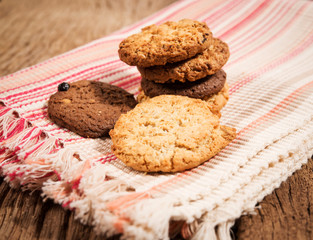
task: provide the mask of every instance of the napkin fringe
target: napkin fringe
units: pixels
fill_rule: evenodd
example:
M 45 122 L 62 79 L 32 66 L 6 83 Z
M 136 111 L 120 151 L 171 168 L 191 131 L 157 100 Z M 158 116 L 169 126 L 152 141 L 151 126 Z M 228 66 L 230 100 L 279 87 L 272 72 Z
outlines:
M 55 178 L 55 173 L 51 167 L 51 165 L 45 161 L 46 156 L 56 150 L 59 144 L 56 138 L 50 137 L 40 129 L 37 127 L 33 127 L 30 122 L 20 116 L 17 111 L 5 106 L 0 106 L 0 166 L 1 174 L 5 176 L 5 180 L 13 187 L 17 187 L 21 185 L 23 190 L 28 190 L 26 189 L 35 190 L 40 189 L 43 183 L 50 178 Z
M 234 221 L 230 220 L 216 225 L 212 223 L 206 221 L 202 219 L 197 219 L 199 220 L 196 220 L 190 224 L 185 224 L 182 228 L 181 233 L 184 239 L 189 239 L 194 240 L 201 239 L 220 240 L 218 239 L 228 240 L 232 240 L 233 238 L 231 228 L 234 224 Z M 201 221 L 201 223 L 200 224 L 197 222 Z

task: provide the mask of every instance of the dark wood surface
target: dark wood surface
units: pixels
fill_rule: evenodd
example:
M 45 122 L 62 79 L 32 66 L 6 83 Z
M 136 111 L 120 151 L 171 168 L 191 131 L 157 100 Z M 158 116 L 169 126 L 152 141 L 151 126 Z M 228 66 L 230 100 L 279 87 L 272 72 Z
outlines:
M 234 229 L 234 231 L 238 239 L 251 239 L 256 240 L 279 239 L 283 240 L 288 239 L 292 240 L 313 239 L 313 161 L 311 158 L 307 164 L 303 166 L 284 182 L 283 182 L 279 188 L 273 191 L 273 193 L 265 197 L 260 203 L 255 215 L 246 215 L 237 220 Z
M 95 0 L 91 1 L 81 0 L 72 1 L 68 0 L 0 0 L 0 76 L 3 76 L 70 50 L 81 45 L 104 36 L 122 27 L 137 21 L 175 1 L 173 0 L 131 0 Z M 237 239 L 313 239 L 313 220 L 311 216 L 313 209 L 313 163 L 311 159 L 308 164 L 304 166 L 272 193 L 259 203 L 260 208 L 256 211 L 256 215 L 246 215 L 237 220 L 233 230 Z M 43 202 L 39 192 L 23 192 L 19 189 L 12 189 L 0 176 L 0 239 L 104 239 L 96 235 L 92 228 L 81 224 L 75 219 L 73 213 L 55 204 L 50 200 Z M 118 239 L 117 236 L 110 239 Z

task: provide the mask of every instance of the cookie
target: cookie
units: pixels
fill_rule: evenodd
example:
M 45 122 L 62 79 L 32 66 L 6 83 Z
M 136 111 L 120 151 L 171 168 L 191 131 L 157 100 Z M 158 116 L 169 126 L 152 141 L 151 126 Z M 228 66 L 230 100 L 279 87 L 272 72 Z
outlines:
M 184 60 L 194 56 L 210 46 L 212 41 L 212 34 L 208 26 L 204 23 L 188 19 L 184 19 L 177 22 L 172 22 L 170 21 L 160 25 L 153 25 L 143 28 L 141 32 L 130 36 L 120 43 L 118 52 L 121 60 L 128 64 L 133 66 L 148 67 L 158 65 L 163 65 Z
M 202 99 L 203 98 L 217 93 L 223 88 L 226 81 L 226 74 L 223 70 L 219 70 L 216 74 L 207 76 L 206 77 L 194 82 L 189 82 L 181 83 L 183 82 L 165 83 L 157 83 L 153 81 L 142 78 L 141 83 L 141 87 L 147 97 L 154 97 L 160 95 L 178 95 L 187 96 L 193 98 L 198 98 Z
M 113 128 L 116 121 L 122 113 L 125 113 L 135 107 L 137 103 L 133 95 L 122 89 L 116 86 L 101 82 L 83 80 L 72 83 L 64 89 L 59 84 L 59 91 L 51 96 L 48 102 L 48 114 L 50 119 L 61 127 L 64 127 L 84 137 L 94 138 L 104 136 L 108 134 L 109 130 Z M 63 83 L 64 87 L 67 84 Z
M 218 116 L 212 113 L 207 103 L 201 100 L 182 96 L 168 95 L 162 95 L 148 100 L 138 104 L 134 109 L 125 114 L 122 114 L 116 123 L 114 128 L 109 132 L 113 143 L 112 148 L 114 154 L 128 166 L 138 171 L 153 172 L 176 172 L 181 171 L 195 167 L 208 160 L 215 155 L 235 138 L 236 134 L 236 129 L 220 125 Z
M 229 87 L 227 83 L 225 83 L 224 88 L 223 86 L 222 90 L 217 93 L 206 97 L 202 99 L 208 103 L 211 109 L 211 111 L 217 114 L 220 114 L 221 109 L 227 104 L 229 97 Z
M 163 66 L 154 66 L 146 68 L 138 67 L 139 73 L 140 71 L 142 77 L 160 83 L 180 81 L 181 82 L 191 81 L 195 81 L 204 77 L 208 75 L 213 75 L 223 67 L 226 63 L 230 55 L 228 45 L 224 42 L 214 37 L 212 45 L 201 53 L 190 59 L 175 63 L 170 63 Z
M 211 111 L 219 116 L 220 116 L 220 112 L 223 107 L 227 104 L 229 97 L 229 87 L 227 83 L 225 83 L 224 87 L 219 92 L 212 95 L 209 95 L 203 98 L 202 100 L 206 101 L 208 103 L 211 110 Z M 151 98 L 147 96 L 146 96 L 142 90 L 141 88 L 140 91 L 137 97 L 137 100 L 139 103 L 147 100 Z

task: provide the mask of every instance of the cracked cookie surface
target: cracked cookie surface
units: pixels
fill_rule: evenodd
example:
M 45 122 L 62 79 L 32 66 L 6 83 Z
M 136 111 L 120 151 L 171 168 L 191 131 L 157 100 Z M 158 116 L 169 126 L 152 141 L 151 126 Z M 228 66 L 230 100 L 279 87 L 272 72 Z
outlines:
M 184 60 L 194 56 L 210 46 L 212 41 L 212 33 L 206 24 L 198 21 L 188 19 L 184 19 L 177 22 L 167 22 L 160 25 L 153 25 L 143 28 L 141 32 L 130 36 L 120 43 L 118 52 L 121 60 L 130 65 L 144 67 L 159 65 L 163 65 Z
M 122 114 L 116 123 L 114 128 L 109 132 L 113 143 L 112 147 L 113 153 L 128 166 L 136 170 L 150 172 L 174 172 L 181 171 L 195 167 L 208 160 L 215 155 L 229 143 L 236 135 L 236 129 L 220 125 L 218 116 L 212 113 L 207 103 L 199 99 L 194 99 L 182 96 L 166 95 L 162 95 L 148 100 L 138 104 L 134 109 L 125 114 Z
M 142 77 L 160 83 L 180 81 L 180 82 L 195 81 L 209 75 L 215 74 L 218 71 L 225 65 L 229 58 L 230 54 L 229 49 L 227 44 L 219 39 L 213 37 L 212 45 L 201 53 L 198 54 L 192 58 L 180 62 L 172 63 L 167 64 L 163 66 L 154 66 L 146 68 L 138 67 L 139 73 L 140 71 Z
M 86 80 L 82 80 L 70 84 L 68 91 L 59 91 L 51 96 L 48 102 L 48 114 L 50 119 L 57 124 L 70 130 L 84 137 L 94 138 L 104 136 L 108 134 L 109 130 L 113 128 L 116 121 L 120 115 L 134 108 L 137 103 L 133 95 L 118 87 L 107 83 Z

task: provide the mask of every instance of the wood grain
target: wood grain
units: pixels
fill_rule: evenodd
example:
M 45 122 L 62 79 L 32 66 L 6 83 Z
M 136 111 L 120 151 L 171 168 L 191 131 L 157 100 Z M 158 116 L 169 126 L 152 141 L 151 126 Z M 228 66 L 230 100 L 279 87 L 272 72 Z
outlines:
M 255 215 L 250 215 L 242 216 L 236 223 L 234 230 L 238 239 L 252 239 L 256 240 L 275 239 L 281 240 L 290 239 L 313 239 L 313 161 L 311 158 L 307 164 L 303 166 L 301 170 L 297 171 L 286 181 L 282 183 L 280 187 L 271 194 L 265 197 L 260 203 Z
M 104 36 L 122 27 L 133 23 L 174 2 L 174 0 L 113 0 L 78 0 L 74 1 L 68 0 L 0 0 L 0 76 L 6 75 L 42 61 Z M 298 171 L 270 195 L 260 202 L 256 215 L 246 215 L 237 220 L 233 229 L 236 239 L 313 239 L 313 221 L 312 217 L 313 191 L 313 159 L 308 164 Z M 96 235 L 92 228 L 81 224 L 75 219 L 73 212 L 65 210 L 60 206 L 55 204 L 50 200 L 43 202 L 39 192 L 23 192 L 19 189 L 13 189 L 0 177 L 0 239 L 83 239 L 104 239 Z M 119 239 L 118 236 L 110 239 Z M 180 239 L 179 235 L 176 239 Z
M 0 76 L 9 74 L 18 70 L 37 63 L 75 48 L 91 41 L 105 36 L 121 28 L 131 24 L 151 14 L 175 1 L 175 0 L 94 0 L 90 1 L 86 0 L 77 0 L 73 1 L 69 0 L 2 0 L 0 3 L 0 63 Z

